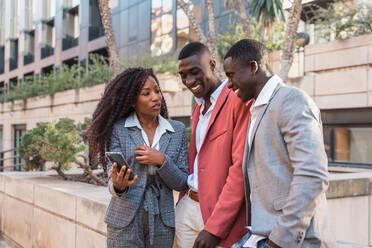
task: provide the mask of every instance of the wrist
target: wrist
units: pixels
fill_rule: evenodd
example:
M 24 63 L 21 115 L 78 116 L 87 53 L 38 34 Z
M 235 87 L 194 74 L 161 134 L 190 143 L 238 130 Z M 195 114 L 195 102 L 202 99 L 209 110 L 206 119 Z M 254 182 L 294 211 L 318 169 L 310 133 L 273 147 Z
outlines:
M 127 188 L 128 187 L 122 188 L 123 189 L 116 187 L 114 184 L 113 186 L 114 190 L 117 194 L 121 194 L 125 192 Z
M 157 167 L 161 167 L 164 163 L 165 159 L 165 155 L 163 154 L 161 154 L 161 158 L 160 158 L 158 163 L 157 166 Z

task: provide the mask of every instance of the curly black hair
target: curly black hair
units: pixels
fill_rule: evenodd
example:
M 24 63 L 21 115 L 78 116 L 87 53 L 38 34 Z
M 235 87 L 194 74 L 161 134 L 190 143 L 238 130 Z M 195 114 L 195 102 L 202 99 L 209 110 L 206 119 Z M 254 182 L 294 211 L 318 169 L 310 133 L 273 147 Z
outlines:
M 102 163 L 105 169 L 106 168 L 105 159 L 105 152 L 110 145 L 110 140 L 114 124 L 121 119 L 129 116 L 134 110 L 133 106 L 136 102 L 139 94 L 145 82 L 150 76 L 153 77 L 160 88 L 159 82 L 152 69 L 148 68 L 137 67 L 127 69 L 115 77 L 105 88 L 104 93 L 93 114 L 92 121 L 87 131 L 87 135 L 89 143 L 89 154 L 90 158 L 95 159 Z M 168 118 L 168 110 L 162 93 L 161 91 L 162 98 L 161 109 L 160 113 L 164 118 Z

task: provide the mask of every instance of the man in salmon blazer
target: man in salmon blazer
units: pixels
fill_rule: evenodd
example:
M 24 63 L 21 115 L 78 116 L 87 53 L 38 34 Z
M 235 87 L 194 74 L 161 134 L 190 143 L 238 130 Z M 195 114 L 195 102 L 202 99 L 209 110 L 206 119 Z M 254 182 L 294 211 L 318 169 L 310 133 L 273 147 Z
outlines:
M 189 150 L 189 168 L 188 185 L 189 189 L 181 194 L 181 198 L 176 207 L 176 242 L 179 248 L 229 247 L 236 242 L 246 233 L 245 221 L 244 181 L 241 167 L 249 114 L 249 104 L 244 104 L 227 86 L 227 80 L 220 80 L 216 74 L 216 64 L 206 46 L 198 42 L 192 42 L 185 46 L 179 54 L 179 74 L 183 83 L 195 96 L 196 105 L 192 115 L 192 135 Z

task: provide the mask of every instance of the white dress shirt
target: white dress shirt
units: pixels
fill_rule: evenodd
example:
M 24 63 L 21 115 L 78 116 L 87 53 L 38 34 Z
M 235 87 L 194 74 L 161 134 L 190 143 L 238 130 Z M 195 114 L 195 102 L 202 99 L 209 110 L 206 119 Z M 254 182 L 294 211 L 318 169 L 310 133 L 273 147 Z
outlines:
M 148 137 L 146 133 L 142 127 L 135 112 L 134 112 L 126 119 L 125 123 L 125 127 L 136 127 L 140 129 L 141 133 L 146 145 L 157 150 L 161 149 L 160 148 L 160 144 L 159 143 L 160 139 L 164 133 L 168 130 L 168 131 L 175 132 L 173 128 L 169 122 L 164 118 L 160 115 L 158 115 L 158 121 L 159 123 L 156 129 L 151 146 Z M 154 166 L 148 166 L 148 170 L 150 175 L 155 175 L 156 171 L 156 167 Z
M 248 140 L 252 142 L 252 131 L 258 116 L 268 103 L 274 91 L 277 86 L 282 80 L 279 76 L 275 75 L 273 75 L 267 82 L 259 94 L 257 98 L 254 103 L 250 109 L 250 123 L 248 133 Z M 256 248 L 258 242 L 267 237 L 265 237 L 258 235 L 252 234 L 250 237 L 243 246 L 244 247 Z M 250 226 L 246 228 L 248 228 L 250 231 L 251 227 Z
M 201 106 L 200 110 L 199 119 L 196 128 L 196 137 L 195 144 L 197 153 L 194 162 L 193 170 L 193 174 L 189 175 L 187 181 L 188 185 L 193 191 L 198 192 L 198 155 L 201 147 L 203 143 L 204 139 L 215 105 L 220 94 L 227 83 L 227 79 L 225 79 L 217 89 L 212 93 L 210 97 L 211 105 L 205 114 L 203 116 L 203 111 L 205 107 L 205 102 L 203 98 L 196 98 L 196 103 Z

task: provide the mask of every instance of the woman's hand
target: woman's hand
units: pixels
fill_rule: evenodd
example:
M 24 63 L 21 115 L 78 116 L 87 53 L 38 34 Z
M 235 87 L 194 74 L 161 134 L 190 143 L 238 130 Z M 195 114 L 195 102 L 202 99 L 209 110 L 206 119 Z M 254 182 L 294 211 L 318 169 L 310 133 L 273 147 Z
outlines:
M 128 169 L 126 173 L 125 173 L 126 167 L 127 166 L 123 165 L 119 173 L 117 171 L 117 165 L 115 162 L 111 171 L 110 177 L 114 187 L 116 190 L 123 191 L 128 187 L 132 185 L 136 182 L 137 178 L 137 174 L 132 180 L 129 180 L 129 177 L 132 172 L 128 167 Z
M 155 165 L 159 167 L 163 164 L 165 159 L 165 155 L 159 151 L 150 147 L 145 144 L 142 146 L 137 146 L 135 152 L 136 158 L 140 164 L 144 164 Z

